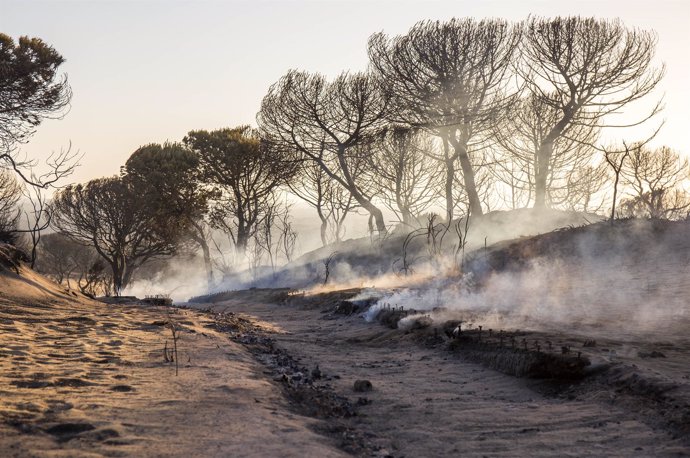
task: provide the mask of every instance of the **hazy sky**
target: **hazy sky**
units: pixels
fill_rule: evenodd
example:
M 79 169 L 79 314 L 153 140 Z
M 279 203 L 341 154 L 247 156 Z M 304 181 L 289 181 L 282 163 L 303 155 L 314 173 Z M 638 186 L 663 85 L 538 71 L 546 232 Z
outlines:
M 16 37 L 21 35 L 38 36 L 53 46 L 68 60 L 61 69 L 68 74 L 74 94 L 71 111 L 63 120 L 46 122 L 24 149 L 30 156 L 42 156 L 71 143 L 85 155 L 74 181 L 118 173 L 119 167 L 140 144 L 180 139 L 191 129 L 208 129 L 255 122 L 255 114 L 268 87 L 292 67 L 334 75 L 345 69 L 363 69 L 367 63 L 366 40 L 374 32 L 403 33 L 418 20 L 469 16 L 524 19 L 529 13 L 548 16 L 574 14 L 621 18 L 627 25 L 654 29 L 659 33 L 658 58 L 667 64 L 667 75 L 657 95 L 666 95 L 665 125 L 657 141 L 689 154 L 690 142 L 686 133 L 690 126 L 690 63 L 687 56 L 690 45 L 690 0 L 604 1 L 478 1 L 185 1 L 60 1 L 0 0 L 0 32 Z

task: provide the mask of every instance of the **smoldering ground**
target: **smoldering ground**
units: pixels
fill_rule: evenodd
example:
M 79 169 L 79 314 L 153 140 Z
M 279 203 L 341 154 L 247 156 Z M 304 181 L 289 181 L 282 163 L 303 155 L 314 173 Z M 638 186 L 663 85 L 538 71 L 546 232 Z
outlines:
M 690 308 L 686 300 L 690 295 L 690 243 L 688 222 L 632 221 L 618 222 L 614 227 L 606 223 L 547 234 L 543 236 L 502 244 L 497 247 L 472 253 L 468 265 L 468 274 L 463 278 L 437 278 L 421 287 L 403 289 L 381 299 L 375 307 L 382 308 L 384 304 L 422 311 L 438 322 L 455 319 L 499 329 L 567 330 L 593 335 L 614 335 L 623 339 L 629 334 L 660 334 L 666 336 L 681 336 L 687 330 L 690 319 Z M 401 320 L 402 328 L 414 321 L 414 315 Z
M 451 226 L 436 221 L 437 230 L 436 241 L 430 241 L 425 232 L 429 220 L 422 218 L 416 226 L 397 225 L 388 234 L 349 239 L 313 250 L 282 266 L 274 268 L 264 264 L 249 270 L 245 262 L 238 262 L 234 269 L 225 273 L 216 271 L 216 282 L 211 289 L 207 286 L 201 263 L 197 261 L 198 269 L 190 268 L 195 263 L 185 263 L 184 267 L 174 267 L 172 272 L 185 272 L 180 278 L 184 284 L 195 282 L 197 288 L 190 291 L 195 295 L 256 287 L 287 287 L 322 291 L 328 289 L 359 287 L 378 287 L 385 288 L 410 285 L 422 280 L 444 276 L 460 260 L 455 256 L 444 256 L 456 250 L 459 242 L 457 235 Z M 466 235 L 466 253 L 505 240 L 548 232 L 561 227 L 578 226 L 600 220 L 599 216 L 579 213 L 550 210 L 521 209 L 509 211 L 495 211 L 477 218 L 471 217 L 468 223 L 463 219 L 454 221 Z M 300 233 L 297 241 L 317 238 L 318 227 L 304 227 L 305 231 Z M 325 262 L 331 256 L 327 276 Z M 405 246 L 406 238 L 411 238 L 410 246 Z M 177 287 L 170 282 L 171 289 Z
M 690 250 L 689 223 L 636 220 L 619 221 L 613 226 L 606 222 L 582 226 L 582 216 L 556 213 L 549 219 L 540 214 L 523 212 L 500 212 L 470 223 L 467 251 L 464 261 L 451 254 L 458 241 L 448 236 L 434 260 L 429 256 L 428 241 L 422 236 L 417 251 L 409 255 L 416 260 L 407 274 L 395 270 L 395 260 L 401 258 L 404 233 L 394 234 L 383 242 L 367 238 L 347 241 L 335 247 L 322 248 L 276 270 L 266 267 L 254 272 L 245 270 L 223 278 L 210 293 L 254 287 L 285 287 L 303 290 L 309 294 L 349 288 L 370 288 L 361 294 L 381 298 L 366 315 L 371 319 L 381 307 L 391 306 L 420 311 L 438 322 L 455 319 L 499 329 L 574 330 L 591 335 L 616 333 L 621 338 L 629 333 L 647 334 L 661 331 L 670 335 L 682 334 L 690 319 L 686 298 L 690 296 Z M 135 283 L 129 291 L 140 294 L 157 293 L 162 289 L 178 301 L 209 292 L 201 262 L 174 263 L 159 277 Z M 324 259 L 331 253 L 335 253 L 329 268 L 329 277 L 326 282 Z M 495 240 L 512 239 L 484 247 L 482 243 L 488 238 Z M 400 322 L 402 328 L 415 320 L 411 315 Z M 518 238 L 513 237 L 545 231 L 542 235 Z M 464 273 L 459 271 L 458 262 L 463 262 Z M 561 229 L 549 232 L 560 225 Z

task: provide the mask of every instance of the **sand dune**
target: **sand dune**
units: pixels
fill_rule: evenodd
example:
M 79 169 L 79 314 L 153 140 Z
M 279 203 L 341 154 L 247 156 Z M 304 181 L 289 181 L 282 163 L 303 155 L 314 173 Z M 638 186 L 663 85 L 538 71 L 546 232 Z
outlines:
M 0 420 L 0 456 L 45 456 L 342 456 L 325 438 L 311 429 L 315 420 L 292 413 L 277 384 L 263 373 L 264 369 L 245 349 L 209 327 L 211 320 L 198 312 L 172 309 L 106 305 L 64 292 L 47 280 L 29 271 L 23 271 L 21 277 L 9 272 L 0 275 Z M 165 325 L 174 321 L 180 330 L 179 351 L 179 375 L 175 376 L 174 364 L 164 362 L 163 352 L 166 342 L 171 346 L 171 332 Z

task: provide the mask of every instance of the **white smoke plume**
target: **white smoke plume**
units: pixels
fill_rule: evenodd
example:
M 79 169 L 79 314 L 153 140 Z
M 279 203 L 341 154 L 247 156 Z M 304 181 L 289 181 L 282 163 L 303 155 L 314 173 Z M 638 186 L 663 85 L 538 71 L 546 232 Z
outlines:
M 615 234 L 620 240 L 601 240 L 601 235 L 584 233 L 576 239 L 576 252 L 566 256 L 544 256 L 531 259 L 524 268 L 492 273 L 484 280 L 481 288 L 471 288 L 471 276 L 459 281 L 437 279 L 424 287 L 401 290 L 381 299 L 375 307 L 381 308 L 384 304 L 422 311 L 438 322 L 456 318 L 494 329 L 568 330 L 590 335 L 606 335 L 614 332 L 623 339 L 626 334 L 652 334 L 670 337 L 684 336 L 690 323 L 690 270 L 690 242 L 686 223 L 678 223 L 667 232 L 659 235 L 640 222 L 640 227 L 630 226 L 626 232 Z M 414 315 L 401 320 L 401 328 L 415 320 Z M 606 246 L 617 247 L 606 252 Z M 368 317 L 376 315 L 373 308 Z

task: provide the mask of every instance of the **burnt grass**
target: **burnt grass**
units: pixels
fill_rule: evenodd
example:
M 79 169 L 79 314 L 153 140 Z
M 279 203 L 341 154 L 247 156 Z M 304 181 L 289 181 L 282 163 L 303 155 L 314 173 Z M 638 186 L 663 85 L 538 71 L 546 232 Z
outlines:
M 480 327 L 473 329 L 462 329 L 462 321 L 456 320 L 447 321 L 440 326 L 434 326 L 433 320 L 425 315 L 415 316 L 407 329 L 400 331 L 415 336 L 414 340 L 427 346 L 436 347 L 444 347 L 468 360 L 512 376 L 534 378 L 560 380 L 578 380 L 584 378 L 591 361 L 581 353 L 568 347 L 560 347 L 548 341 L 540 341 L 529 333 L 517 331 L 502 331 L 484 330 Z M 421 312 L 400 307 L 384 307 L 376 314 L 376 321 L 392 329 L 397 329 L 399 321 L 404 318 Z
M 328 382 L 339 376 L 324 374 L 317 368 L 310 368 L 303 366 L 285 350 L 277 346 L 275 340 L 268 335 L 266 331 L 232 312 L 219 313 L 206 311 L 214 320 L 208 327 L 225 334 L 233 341 L 242 345 L 269 371 L 273 381 L 279 385 L 292 410 L 299 414 L 326 421 L 318 423 L 312 427 L 314 431 L 332 439 L 340 449 L 350 454 L 361 456 L 370 456 L 378 449 L 363 433 L 354 428 L 348 419 L 357 416 L 357 406 L 345 397 L 338 394 Z
M 565 227 L 535 236 L 529 236 L 497 243 L 486 248 L 478 249 L 468 254 L 465 264 L 465 271 L 472 274 L 475 287 L 479 287 L 495 272 L 516 272 L 527 268 L 532 260 L 546 256 L 551 259 L 564 259 L 575 260 L 583 256 L 583 246 L 588 247 L 588 253 L 595 253 L 599 257 L 614 256 L 625 253 L 633 259 L 642 259 L 655 250 L 659 240 L 670 234 L 687 234 L 690 230 L 690 220 L 672 221 L 656 219 L 639 219 L 630 218 L 614 220 L 614 224 L 608 221 L 574 227 Z

